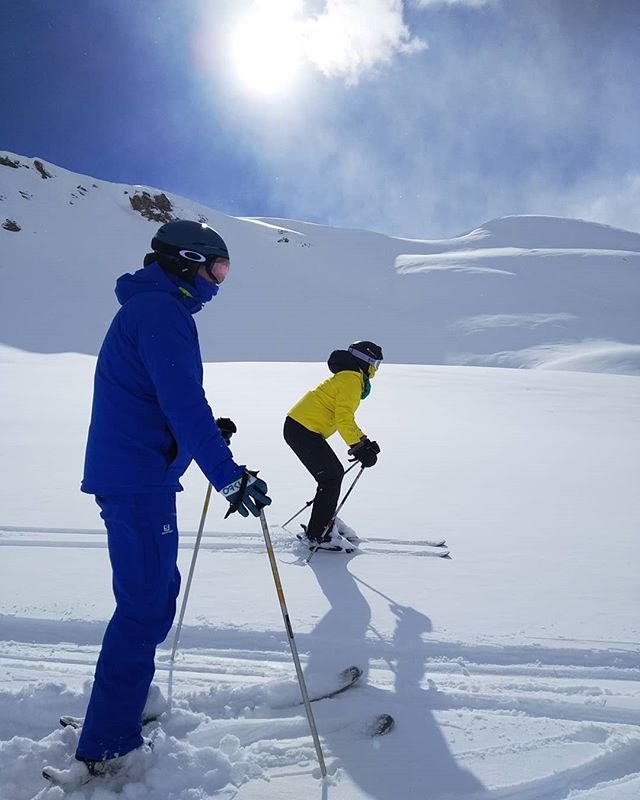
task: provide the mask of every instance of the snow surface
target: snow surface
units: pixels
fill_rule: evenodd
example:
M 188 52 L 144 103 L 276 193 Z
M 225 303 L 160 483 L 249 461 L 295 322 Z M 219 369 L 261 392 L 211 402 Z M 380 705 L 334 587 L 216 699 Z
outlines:
M 274 500 L 267 513 L 291 619 L 311 690 L 326 685 L 341 668 L 356 662 L 367 674 L 358 688 L 313 706 L 331 776 L 322 783 L 302 708 L 260 528 L 256 520 L 224 519 L 225 503 L 213 496 L 175 668 L 169 670 L 171 636 L 159 651 L 156 681 L 173 710 L 147 729 L 155 744 L 126 787 L 106 778 L 73 794 L 74 800 L 203 800 L 222 797 L 243 800 L 380 800 L 453 798 L 499 800 L 637 800 L 640 790 L 639 492 L 640 381 L 636 376 L 453 366 L 384 365 L 357 416 L 362 428 L 381 444 L 380 463 L 365 472 L 342 515 L 368 541 L 352 557 L 318 553 L 307 567 L 290 533 L 277 526 L 312 496 L 312 482 L 280 437 L 284 414 L 301 393 L 327 375 L 321 363 L 207 363 L 206 388 L 216 414 L 232 415 L 240 430 L 234 440 L 235 456 L 261 469 Z M 108 556 L 94 501 L 78 492 L 95 358 L 76 354 L 40 355 L 0 347 L 0 445 L 4 466 L 0 500 L 0 796 L 1 800 L 61 800 L 61 791 L 45 786 L 39 772 L 45 763 L 63 767 L 70 763 L 78 733 L 57 727 L 59 714 L 83 715 L 103 629 L 112 609 Z M 181 570 L 186 573 L 205 494 L 206 480 L 192 467 L 180 496 Z M 377 741 L 364 736 L 365 723 L 380 711 L 394 714 L 397 729 Z M 452 560 L 430 557 L 424 539 L 446 536 Z M 336 438 L 335 448 L 345 460 L 345 448 Z
M 586 221 L 540 216 L 516 216 L 493 220 L 464 235 L 443 240 L 406 240 L 365 231 L 339 229 L 296 221 L 229 216 L 169 193 L 176 215 L 207 220 L 227 239 L 232 256 L 232 271 L 212 309 L 199 320 L 204 358 L 209 361 L 321 361 L 335 348 L 364 337 L 382 343 L 386 358 L 394 363 L 475 364 L 537 368 L 555 364 L 558 348 L 565 348 L 571 363 L 564 359 L 559 368 L 639 374 L 640 234 Z M 117 275 L 137 269 L 158 226 L 132 210 L 129 199 L 136 192 L 158 193 L 158 189 L 105 182 L 42 162 L 52 178 L 43 179 L 32 158 L 6 153 L 19 167 L 0 166 L 0 263 L 4 290 L 0 294 L 0 343 L 38 352 L 80 351 L 95 355 L 117 304 L 112 291 Z M 21 225 L 19 233 L 1 228 L 6 219 Z

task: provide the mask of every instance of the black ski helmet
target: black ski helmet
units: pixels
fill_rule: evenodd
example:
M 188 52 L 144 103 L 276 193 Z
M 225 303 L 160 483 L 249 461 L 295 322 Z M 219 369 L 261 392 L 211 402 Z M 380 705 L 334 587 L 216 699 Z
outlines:
M 153 252 L 170 258 L 162 259 L 161 265 L 188 281 L 193 281 L 200 266 L 204 266 L 209 271 L 216 258 L 229 259 L 229 254 L 227 246 L 221 236 L 207 224 L 188 220 L 177 220 L 164 224 L 159 228 L 151 242 Z
M 347 350 L 360 362 L 363 371 L 367 371 L 368 365 L 372 365 L 377 369 L 383 359 L 383 355 L 382 348 L 378 345 L 370 341 L 359 341 L 352 343 Z

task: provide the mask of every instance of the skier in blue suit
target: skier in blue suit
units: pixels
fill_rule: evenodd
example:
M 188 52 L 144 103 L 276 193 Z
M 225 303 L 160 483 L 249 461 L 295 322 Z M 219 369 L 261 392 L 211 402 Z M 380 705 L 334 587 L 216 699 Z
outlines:
M 178 532 L 176 517 L 176 492 L 182 490 L 179 480 L 192 459 L 230 504 L 230 511 L 257 516 L 261 508 L 270 503 L 266 483 L 235 462 L 228 444 L 235 427 L 230 420 L 215 420 L 202 387 L 203 367 L 193 315 L 215 296 L 229 269 L 229 252 L 222 238 L 210 226 L 182 219 L 160 226 L 141 270 L 119 277 L 115 291 L 121 306 L 109 328 L 97 359 L 91 422 L 89 430 L 82 491 L 95 495 L 107 530 L 116 607 L 105 633 L 88 708 L 75 756 L 93 774 L 105 768 L 105 763 L 142 746 L 141 717 L 154 671 L 155 647 L 166 638 L 173 622 L 180 582 L 177 566 Z

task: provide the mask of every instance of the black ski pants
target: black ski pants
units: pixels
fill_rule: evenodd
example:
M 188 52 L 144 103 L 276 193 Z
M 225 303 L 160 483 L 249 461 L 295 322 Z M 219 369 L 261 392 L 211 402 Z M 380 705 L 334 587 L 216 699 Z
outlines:
M 286 417 L 284 428 L 284 439 L 318 483 L 307 532 L 309 539 L 316 539 L 321 536 L 325 528 L 333 518 L 337 507 L 344 470 L 340 461 L 325 439 L 320 435 L 311 431 L 290 417 Z

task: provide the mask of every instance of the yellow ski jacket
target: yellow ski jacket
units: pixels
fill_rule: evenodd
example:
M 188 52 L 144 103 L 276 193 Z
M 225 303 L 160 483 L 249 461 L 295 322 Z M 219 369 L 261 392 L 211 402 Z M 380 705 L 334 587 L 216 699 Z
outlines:
M 316 389 L 309 391 L 289 410 L 288 415 L 303 426 L 327 439 L 337 431 L 349 447 L 355 444 L 365 435 L 356 424 L 354 415 L 359 405 L 364 387 L 364 379 L 360 370 L 345 369 L 339 372 L 319 385 Z

